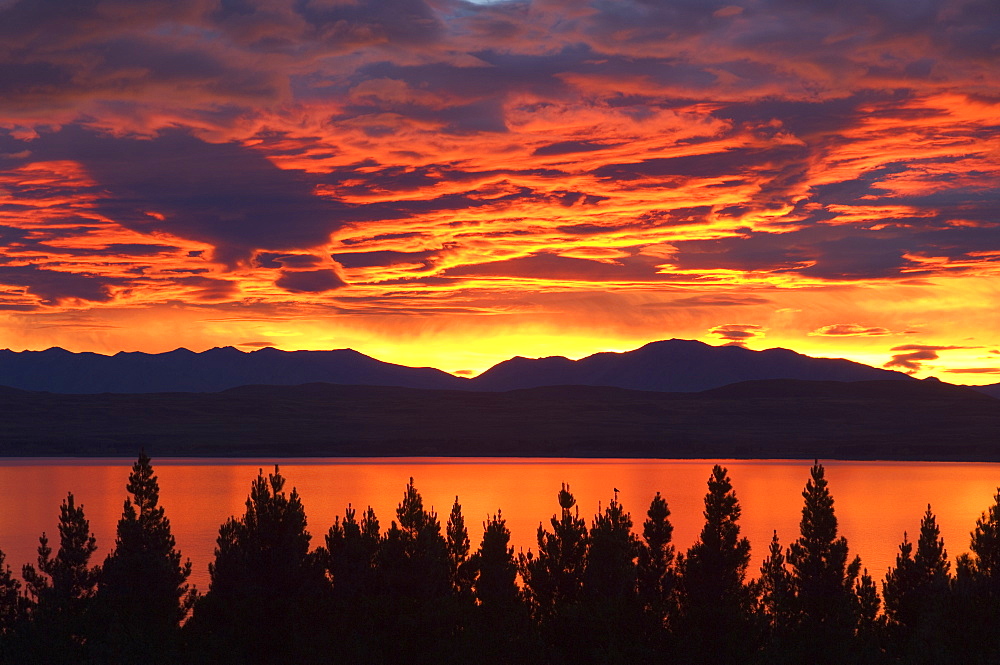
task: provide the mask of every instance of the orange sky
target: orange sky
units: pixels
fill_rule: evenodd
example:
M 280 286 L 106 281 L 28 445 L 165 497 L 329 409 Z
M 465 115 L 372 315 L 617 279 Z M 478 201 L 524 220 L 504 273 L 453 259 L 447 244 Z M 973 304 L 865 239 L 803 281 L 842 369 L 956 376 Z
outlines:
M 513 355 L 583 355 L 674 337 L 847 358 L 959 383 L 1000 382 L 1000 87 L 996 75 L 1000 16 L 981 1 L 845 2 L 832 12 L 819 0 L 698 1 L 592 0 L 475 3 L 456 0 L 216 0 L 56 2 L 3 0 L 0 8 L 0 347 L 104 352 L 271 345 L 286 349 L 352 348 L 386 361 L 473 374 Z

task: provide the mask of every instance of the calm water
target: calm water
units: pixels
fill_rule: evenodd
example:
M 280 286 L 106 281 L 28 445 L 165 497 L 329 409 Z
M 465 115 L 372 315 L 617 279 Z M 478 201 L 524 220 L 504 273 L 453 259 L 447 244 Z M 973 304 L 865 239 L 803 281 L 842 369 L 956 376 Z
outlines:
M 568 482 L 587 521 L 620 490 L 619 499 L 632 514 L 638 530 L 653 494 L 660 490 L 670 506 L 676 547 L 684 550 L 694 542 L 703 523 L 702 511 L 707 482 L 714 460 L 635 460 L 410 458 L 396 459 L 279 460 L 282 473 L 301 494 L 316 547 L 333 521 L 350 502 L 361 511 L 370 504 L 386 529 L 411 475 L 427 507 L 434 506 L 444 523 L 457 493 L 475 549 L 482 537 L 481 521 L 500 508 L 507 521 L 515 549 L 534 549 L 536 528 L 557 510 L 556 495 L 562 482 Z M 924 509 L 931 502 L 951 558 L 968 550 L 969 535 L 981 513 L 991 504 L 1000 481 L 1000 465 L 951 463 L 827 462 L 826 469 L 842 534 L 873 576 L 880 579 L 893 562 L 904 531 L 915 538 Z M 126 493 L 124 489 L 132 460 L 44 459 L 0 459 L 0 547 L 15 570 L 36 557 L 37 538 L 44 529 L 57 544 L 57 516 L 60 502 L 70 490 L 84 507 L 100 547 L 96 561 L 102 561 L 112 544 Z M 229 516 L 242 514 L 251 483 L 259 468 L 272 471 L 275 460 L 152 460 L 160 482 L 161 498 L 181 551 L 194 562 L 193 581 L 205 591 L 218 528 Z M 775 528 L 785 546 L 797 536 L 803 490 L 811 463 L 796 461 L 724 461 L 743 509 L 742 530 L 754 546 L 750 572 L 755 577 Z

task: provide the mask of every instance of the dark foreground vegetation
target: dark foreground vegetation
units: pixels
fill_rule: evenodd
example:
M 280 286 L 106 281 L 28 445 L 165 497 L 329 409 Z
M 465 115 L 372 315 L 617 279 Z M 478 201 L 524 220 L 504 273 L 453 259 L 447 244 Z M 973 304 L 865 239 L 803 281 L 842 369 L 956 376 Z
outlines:
M 587 525 L 567 485 L 557 493 L 558 511 L 537 535 L 537 549 L 515 556 L 501 512 L 484 522 L 481 543 L 474 550 L 457 496 L 446 520 L 426 509 L 411 479 L 387 529 L 370 508 L 360 514 L 351 506 L 329 529 L 321 546 L 313 549 L 302 504 L 294 489 L 288 493 L 279 471 L 254 479 L 244 514 L 221 525 L 208 589 L 200 596 L 187 582 L 192 567 L 183 562 L 158 499 L 158 483 L 145 454 L 133 466 L 115 545 L 102 566 L 92 565 L 95 542 L 82 509 L 70 494 L 61 506 L 58 544 L 41 535 L 36 565 L 26 565 L 19 580 L 0 557 L 0 660 L 5 663 L 81 664 L 270 663 L 684 663 L 689 664 L 1000 663 L 1000 491 L 971 534 L 970 554 L 960 556 L 953 574 L 930 506 L 922 518 L 916 543 L 903 539 L 895 565 L 878 587 L 839 533 L 823 466 L 815 463 L 805 487 L 800 534 L 785 548 L 775 535 L 759 572 L 750 573 L 750 543 L 739 534 L 740 505 L 725 469 L 716 465 L 709 476 L 701 535 L 686 553 L 674 551 L 668 502 L 657 492 L 639 525 L 615 497 Z
M 62 395 L 0 388 L 0 452 L 7 456 L 121 456 L 134 454 L 136 441 L 142 441 L 152 456 L 365 456 L 484 456 L 850 459 L 990 461 L 1000 458 L 1000 401 L 967 388 L 931 381 L 869 381 L 855 382 L 774 380 L 739 383 L 698 393 L 646 392 L 595 386 L 542 387 L 501 393 L 322 384 L 294 386 L 248 386 L 216 393 Z

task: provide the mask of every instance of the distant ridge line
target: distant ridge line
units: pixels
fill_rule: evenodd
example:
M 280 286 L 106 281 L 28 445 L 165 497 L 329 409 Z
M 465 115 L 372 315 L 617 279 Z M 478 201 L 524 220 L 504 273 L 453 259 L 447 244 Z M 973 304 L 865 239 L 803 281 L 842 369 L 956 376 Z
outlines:
M 352 349 L 283 351 L 270 346 L 245 352 L 228 345 L 196 353 L 185 348 L 157 354 L 123 351 L 110 356 L 91 352 L 76 353 L 57 347 L 41 351 L 0 350 L 0 385 L 24 390 L 68 394 L 120 393 L 125 394 L 178 392 L 210 393 L 247 385 L 296 385 L 312 383 L 494 392 L 558 385 L 600 386 L 652 392 L 698 392 L 745 381 L 788 379 L 812 381 L 916 381 L 908 375 L 842 359 L 815 358 L 780 348 L 757 351 L 735 346 L 713 346 L 694 340 L 673 339 L 653 342 L 623 353 L 601 352 L 575 361 L 562 356 L 533 359 L 518 356 L 495 365 L 474 379 L 463 378 L 429 367 L 414 368 L 377 360 Z M 1000 385 L 974 387 L 980 392 L 1000 397 Z

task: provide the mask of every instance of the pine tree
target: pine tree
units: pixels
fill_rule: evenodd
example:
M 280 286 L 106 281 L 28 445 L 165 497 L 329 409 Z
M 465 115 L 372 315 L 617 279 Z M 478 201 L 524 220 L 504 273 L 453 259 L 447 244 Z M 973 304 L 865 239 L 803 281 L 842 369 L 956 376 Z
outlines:
M 380 619 L 372 613 L 368 602 L 376 596 L 376 558 L 380 545 L 379 521 L 370 505 L 358 523 L 353 505 L 348 504 L 343 520 L 337 518 L 325 537 L 326 548 L 320 553 L 333 586 L 333 597 L 330 632 L 330 648 L 335 649 L 343 662 L 363 662 L 377 647 L 374 636 Z
M 670 511 L 664 498 L 657 492 L 650 504 L 643 527 L 643 541 L 639 546 L 637 563 L 638 589 L 640 598 L 646 608 L 660 624 L 666 621 L 671 608 L 676 580 L 674 567 L 675 551 L 672 543 L 673 527 L 669 520 Z
M 521 592 L 516 583 L 517 569 L 513 548 L 509 546 L 511 535 L 499 510 L 495 515 L 483 523 L 483 537 L 478 550 L 469 557 L 469 567 L 472 571 L 472 589 L 478 604 L 474 609 L 470 633 L 471 648 L 466 663 L 473 658 L 482 663 L 506 663 L 529 662 L 534 660 L 527 652 L 527 636 L 531 633 L 527 608 L 522 601 Z
M 533 611 L 540 620 L 551 617 L 560 605 L 574 602 L 580 599 L 588 542 L 588 533 L 585 521 L 579 517 L 579 510 L 568 485 L 564 483 L 558 495 L 560 514 L 551 518 L 552 532 L 546 531 L 540 524 L 537 531 L 538 555 L 528 554 L 519 556 L 519 567 L 525 586 L 526 593 Z
M 520 592 L 516 584 L 517 568 L 513 548 L 509 546 L 511 535 L 500 510 L 483 525 L 484 533 L 479 549 L 471 558 L 471 565 L 475 573 L 473 588 L 477 600 L 487 613 L 500 615 L 508 611 L 520 602 Z
M 6 555 L 0 550 L 0 663 L 16 662 L 15 653 L 12 643 L 16 633 L 22 626 L 22 622 L 27 618 L 28 602 L 21 592 L 21 582 L 15 577 L 9 565 L 5 563 Z
M 857 556 L 848 564 L 848 544 L 846 538 L 838 536 L 838 523 L 834 511 L 834 500 L 830 493 L 823 466 L 816 462 L 812 468 L 803 495 L 805 501 L 800 522 L 800 536 L 789 548 L 787 555 L 795 596 L 796 634 L 799 638 L 801 655 L 813 659 L 817 663 L 841 663 L 847 660 L 861 616 L 860 602 L 856 588 L 860 573 L 860 560 Z
M 24 566 L 22 574 L 31 603 L 32 624 L 28 641 L 31 661 L 51 663 L 78 663 L 84 660 L 88 613 L 95 591 L 100 568 L 90 566 L 90 559 L 96 549 L 96 540 L 89 528 L 89 523 L 84 514 L 83 505 L 76 506 L 73 494 L 69 493 L 61 505 L 58 529 L 61 544 L 54 558 L 47 536 L 43 533 L 39 540 L 37 568 L 30 564 Z
M 959 637 L 951 642 L 956 647 L 954 651 L 967 662 L 1000 663 L 1000 634 L 995 630 L 1000 621 L 1000 488 L 998 488 L 992 505 L 979 518 L 971 535 L 970 552 L 957 557 L 952 610 L 946 624 L 950 630 Z
M 614 497 L 605 509 L 595 516 L 590 530 L 589 543 L 583 577 L 582 592 L 583 602 L 578 620 L 580 631 L 578 641 L 583 660 L 594 662 L 633 662 L 639 659 L 643 648 L 650 646 L 643 643 L 645 624 L 638 594 L 638 570 L 636 562 L 639 552 L 639 541 L 632 530 L 633 524 L 631 516 Z
M 310 536 L 302 503 L 295 489 L 288 495 L 284 490 L 285 481 L 277 467 L 265 478 L 262 471 L 252 485 L 244 516 L 230 519 L 220 528 L 214 562 L 209 564 L 210 590 L 197 602 L 190 626 L 195 636 L 208 650 L 215 663 L 264 663 L 305 661 L 318 629 L 316 613 L 324 607 L 329 587 L 319 554 L 309 551 Z
M 404 585 L 407 595 L 420 600 L 447 597 L 451 592 L 450 562 L 448 544 L 441 532 L 441 525 L 435 510 L 424 510 L 421 494 L 416 490 L 412 476 L 405 490 L 403 499 L 396 509 L 405 556 L 405 564 L 402 577 L 409 578 L 409 583 Z
M 950 590 L 950 565 L 935 517 L 929 504 L 921 522 L 916 554 L 912 557 L 913 546 L 904 535 L 896 560 L 896 566 L 889 571 L 883 584 L 886 616 L 898 642 L 910 643 L 916 640 L 920 644 L 905 647 L 914 653 L 910 659 L 917 657 L 917 652 L 930 653 L 937 649 L 930 644 L 937 637 Z
M 709 479 L 704 511 L 705 523 L 698 540 L 679 561 L 681 600 L 681 631 L 686 641 L 684 647 L 695 661 L 705 663 L 727 663 L 744 660 L 755 646 L 751 633 L 750 616 L 752 593 L 745 580 L 750 557 L 750 544 L 747 538 L 740 538 L 738 521 L 742 512 L 726 470 L 716 464 Z
M 374 558 L 379 545 L 378 521 L 370 505 L 360 524 L 356 521 L 356 511 L 350 503 L 346 509 L 343 522 L 338 516 L 326 535 L 325 565 L 333 583 L 334 594 L 340 601 L 348 601 L 355 606 L 365 594 L 372 592 L 374 565 Z
M 377 659 L 386 662 L 400 662 L 418 653 L 431 660 L 438 657 L 449 636 L 457 632 L 462 619 L 455 605 L 448 544 L 436 511 L 425 509 L 422 497 L 410 477 L 401 502 L 397 506 L 396 517 L 380 541 L 375 556 L 375 594 L 370 598 L 374 613 L 373 628 L 377 634 L 379 653 Z M 471 605 L 471 595 L 465 600 Z
M 970 547 L 971 555 L 960 559 L 963 565 L 991 595 L 1000 596 L 1000 488 L 998 488 L 993 504 L 977 521 L 975 529 L 972 533 Z
M 637 592 L 637 571 L 636 560 L 639 550 L 639 541 L 632 531 L 633 521 L 615 497 L 604 511 L 595 517 L 590 530 L 590 540 L 583 580 L 583 593 L 592 598 L 621 601 L 635 597 Z
M 457 495 L 451 510 L 446 528 L 446 538 L 452 587 L 460 597 L 471 597 L 471 589 L 473 572 L 469 564 L 470 541 L 458 497 Z
M 904 531 L 903 540 L 899 546 L 894 568 L 890 568 L 883 583 L 883 593 L 885 600 L 885 611 L 887 619 L 893 624 L 906 626 L 915 624 L 917 618 L 913 606 L 910 602 L 913 591 L 921 586 L 921 575 L 912 555 L 913 549 L 913 544 L 908 538 L 908 534 Z
M 760 576 L 757 582 L 758 613 L 762 622 L 765 626 L 767 647 L 767 661 L 778 662 L 787 652 L 787 644 L 791 637 L 795 626 L 794 591 L 792 578 L 786 566 L 784 552 L 775 530 L 770 545 L 768 555 L 760 569 Z
M 159 487 L 148 457 L 143 452 L 132 468 L 126 488 L 131 496 L 125 500 L 123 514 L 118 523 L 115 547 L 103 565 L 94 604 L 96 619 L 101 624 L 95 639 L 101 652 L 98 659 L 108 663 L 175 663 L 180 623 L 194 604 L 195 592 L 186 582 L 192 570 L 190 561 L 183 563 L 163 507 L 159 506 Z

